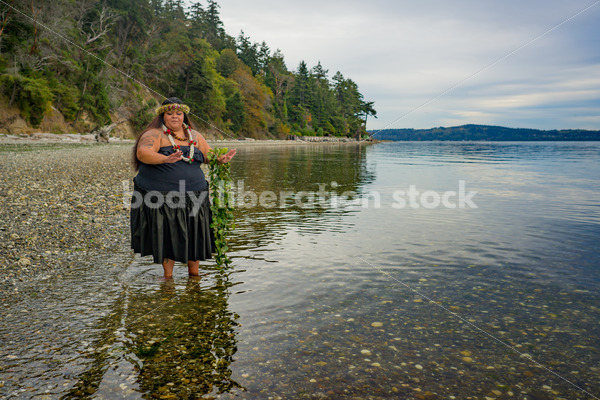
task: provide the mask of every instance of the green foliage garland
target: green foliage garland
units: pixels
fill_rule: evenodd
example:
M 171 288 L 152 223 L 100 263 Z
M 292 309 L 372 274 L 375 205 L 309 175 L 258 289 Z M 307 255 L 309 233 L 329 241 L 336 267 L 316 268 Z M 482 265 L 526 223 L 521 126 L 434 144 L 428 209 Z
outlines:
M 216 149 L 211 149 L 208 155 L 210 184 L 212 220 L 211 227 L 214 231 L 215 238 L 216 254 L 215 259 L 218 266 L 223 269 L 229 266 L 232 261 L 226 254 L 229 249 L 226 242 L 228 234 L 235 228 L 233 212 L 232 183 L 230 175 L 230 163 L 220 164 L 217 158 L 227 153 L 228 148 L 218 148 Z

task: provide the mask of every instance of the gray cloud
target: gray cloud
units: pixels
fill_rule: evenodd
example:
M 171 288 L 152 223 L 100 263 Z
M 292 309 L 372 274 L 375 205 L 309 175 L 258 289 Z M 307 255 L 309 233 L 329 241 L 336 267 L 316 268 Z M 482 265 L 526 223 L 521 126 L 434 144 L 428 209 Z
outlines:
M 551 129 L 558 128 L 577 128 L 600 129 L 600 26 L 600 3 L 493 66 L 491 64 L 592 4 L 593 0 L 506 1 L 502 2 L 466 0 L 446 1 L 438 0 L 410 1 L 326 1 L 306 0 L 302 2 L 224 0 L 221 4 L 221 16 L 230 35 L 237 36 L 242 29 L 255 42 L 265 41 L 273 49 L 280 48 L 285 55 L 288 68 L 295 69 L 300 60 L 305 60 L 311 67 L 319 61 L 333 74 L 338 70 L 356 82 L 367 100 L 374 101 L 380 118 L 369 120 L 369 129 L 410 127 L 419 128 L 474 123 Z M 419 107 L 462 81 L 458 87 L 415 111 Z

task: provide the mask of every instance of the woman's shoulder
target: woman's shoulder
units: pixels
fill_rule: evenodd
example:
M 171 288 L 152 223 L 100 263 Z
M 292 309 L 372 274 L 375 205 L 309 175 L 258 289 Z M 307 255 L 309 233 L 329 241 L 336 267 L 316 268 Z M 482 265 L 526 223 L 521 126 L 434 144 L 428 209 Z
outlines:
M 206 139 L 204 137 L 201 133 L 195 130 L 192 130 L 192 135 L 195 141 L 196 141 L 199 143 L 205 144 L 207 145 Z
M 192 134 L 194 138 L 199 138 L 204 139 L 204 136 L 198 131 L 194 129 L 192 129 Z
M 156 128 L 152 128 L 143 133 L 145 135 L 153 135 L 160 134 L 162 133 L 162 129 Z
M 163 131 L 157 128 L 152 128 L 142 133 L 141 137 L 144 138 L 160 138 L 160 136 L 162 132 Z

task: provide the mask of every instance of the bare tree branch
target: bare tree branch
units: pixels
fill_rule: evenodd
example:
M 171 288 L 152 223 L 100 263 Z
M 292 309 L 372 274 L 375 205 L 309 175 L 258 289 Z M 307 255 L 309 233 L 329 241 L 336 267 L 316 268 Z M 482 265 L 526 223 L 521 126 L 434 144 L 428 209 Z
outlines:
M 87 36 L 87 40 L 84 45 L 88 45 L 99 39 L 104 36 L 109 32 L 111 26 L 116 22 L 117 16 L 113 12 L 113 11 L 107 8 L 106 3 L 103 3 L 101 12 L 100 10 L 99 19 L 89 24 L 89 28 L 91 32 Z
M 90 22 L 88 19 L 90 13 L 95 7 L 97 3 L 97 0 L 86 0 L 78 2 L 78 8 L 76 17 L 77 27 L 79 31 L 81 39 L 84 45 L 88 45 L 104 37 L 109 31 L 112 25 L 117 21 L 118 17 L 104 2 L 100 11 L 96 13 L 95 18 Z

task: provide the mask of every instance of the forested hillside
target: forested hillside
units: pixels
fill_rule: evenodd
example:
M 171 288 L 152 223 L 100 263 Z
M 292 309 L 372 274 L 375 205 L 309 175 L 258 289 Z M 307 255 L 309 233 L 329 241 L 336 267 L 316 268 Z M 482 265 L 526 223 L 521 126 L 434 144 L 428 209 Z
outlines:
M 191 106 L 193 123 L 215 135 L 254 138 L 283 137 L 288 134 L 354 136 L 365 132 L 365 118 L 376 114 L 372 102 L 365 101 L 356 83 L 337 72 L 330 77 L 327 69 L 320 64 L 309 66 L 302 62 L 292 70 L 288 69 L 281 51 L 271 49 L 266 42 L 254 42 L 242 32 L 236 38 L 227 34 L 220 17 L 218 4 L 213 1 L 195 3 L 188 8 L 183 0 L 6 0 L 6 4 L 0 3 L 0 131 L 15 133 L 17 113 L 31 127 L 53 131 L 85 132 L 116 121 L 128 121 L 131 133 L 140 129 L 151 119 L 153 110 L 165 97 L 178 96 Z
M 582 130 L 549 130 L 523 129 L 481 125 L 464 125 L 455 127 L 442 127 L 427 129 L 387 129 L 369 132 L 374 139 L 383 140 L 410 141 L 430 141 L 434 140 L 447 141 L 463 141 L 467 140 L 472 141 L 596 141 L 600 140 L 600 131 Z

